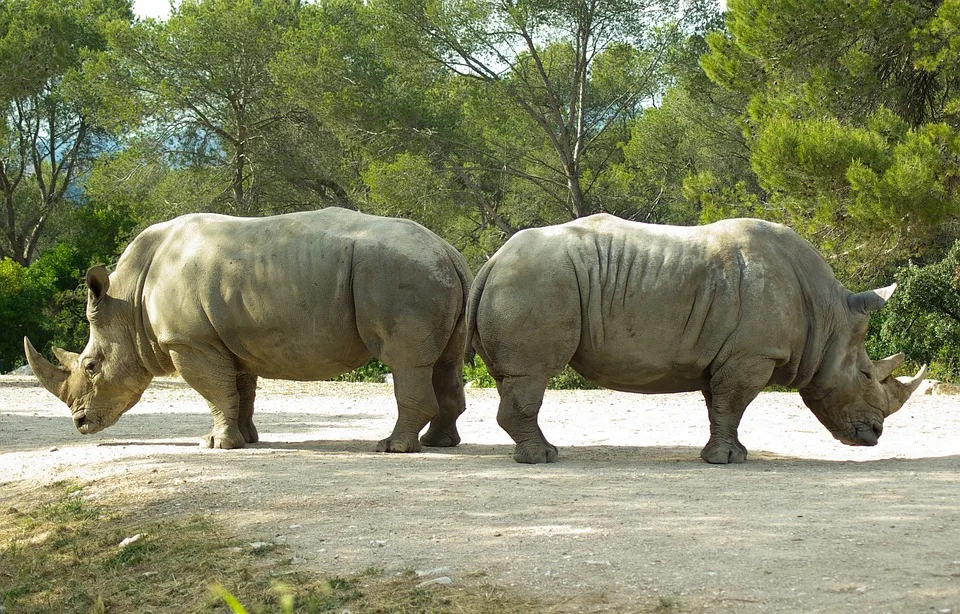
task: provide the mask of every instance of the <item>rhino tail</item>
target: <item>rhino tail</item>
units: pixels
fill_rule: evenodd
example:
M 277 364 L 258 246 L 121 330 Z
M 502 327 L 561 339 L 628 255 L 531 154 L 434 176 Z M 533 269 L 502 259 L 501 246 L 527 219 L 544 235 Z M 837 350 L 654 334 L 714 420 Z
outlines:
M 464 360 L 473 366 L 473 359 L 476 353 L 474 348 L 473 339 L 476 329 L 476 319 L 479 303 L 481 299 L 484 287 L 494 264 L 494 259 L 490 258 L 481 268 L 474 279 L 469 293 L 469 297 L 466 304 L 466 334 L 464 352 Z
M 446 251 L 453 267 L 459 279 L 461 285 L 462 295 L 461 309 L 454 327 L 454 333 L 451 340 L 455 339 L 459 336 L 455 333 L 465 326 L 466 312 L 473 277 L 466 259 L 450 244 L 444 242 Z M 472 364 L 472 355 L 466 360 Z M 469 333 L 465 329 L 464 336 Z M 461 355 L 463 355 L 461 347 Z M 451 350 L 454 348 L 447 348 Z

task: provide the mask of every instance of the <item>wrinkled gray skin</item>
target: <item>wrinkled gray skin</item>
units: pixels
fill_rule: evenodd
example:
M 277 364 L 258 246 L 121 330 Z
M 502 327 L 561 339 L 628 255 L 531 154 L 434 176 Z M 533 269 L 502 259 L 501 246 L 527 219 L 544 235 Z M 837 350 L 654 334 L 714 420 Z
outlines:
M 708 408 L 711 436 L 700 456 L 709 463 L 743 462 L 748 454 L 736 432 L 744 409 L 768 384 L 798 387 L 805 403 L 837 439 L 849 445 L 876 445 L 885 417 L 900 408 L 922 379 L 924 371 L 905 385 L 889 375 L 903 360 L 902 354 L 871 362 L 863 346 L 870 312 L 882 307 L 894 287 L 854 294 L 842 287 L 823 258 L 810 244 L 784 226 L 756 220 L 730 220 L 700 227 L 674 227 L 636 223 L 601 214 L 557 226 L 522 231 L 510 239 L 478 273 L 471 292 L 467 316 L 468 345 L 481 354 L 502 396 L 497 420 L 516 442 L 515 460 L 527 463 L 555 461 L 558 449 L 545 439 L 536 421 L 548 380 L 569 364 L 590 381 L 615 390 L 646 393 L 702 391 Z
M 421 226 L 411 221 L 377 217 L 336 208 L 261 218 L 238 218 L 209 214 L 188 215 L 147 228 L 126 249 L 112 274 L 97 266 L 87 273 L 90 340 L 80 355 L 55 349 L 60 368 L 46 361 L 25 338 L 26 357 L 43 385 L 69 406 L 79 432 L 93 434 L 113 424 L 137 402 L 153 377 L 177 372 L 210 403 L 214 428 L 204 439 L 207 447 L 238 448 L 259 439 L 252 419 L 257 377 L 305 381 L 328 379 L 363 365 L 374 355 L 392 368 L 399 413 L 392 435 L 378 443 L 377 451 L 414 452 L 422 446 L 453 446 L 460 442 L 455 422 L 465 406 L 461 371 L 465 330 L 463 314 L 471 276 L 465 260 L 452 246 Z M 418 433 L 429 423 L 431 428 L 418 441 Z

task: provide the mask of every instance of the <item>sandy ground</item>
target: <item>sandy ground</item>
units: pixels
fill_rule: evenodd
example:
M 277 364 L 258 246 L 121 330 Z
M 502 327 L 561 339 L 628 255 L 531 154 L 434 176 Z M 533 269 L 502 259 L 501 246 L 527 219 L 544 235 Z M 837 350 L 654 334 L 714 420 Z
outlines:
M 751 455 L 744 465 L 709 466 L 697 456 L 708 435 L 705 405 L 697 394 L 647 396 L 601 391 L 548 392 L 541 418 L 542 430 L 560 449 L 560 463 L 527 467 L 511 460 L 512 444 L 495 422 L 497 396 L 494 390 L 468 390 L 468 409 L 459 422 L 462 445 L 402 456 L 373 453 L 375 442 L 390 433 L 396 412 L 389 385 L 261 382 L 256 416 L 262 442 L 240 451 L 204 450 L 196 445 L 211 421 L 202 399 L 177 379 L 157 379 L 137 406 L 106 432 L 86 437 L 75 432 L 65 407 L 28 377 L 2 376 L 0 380 L 0 510 L 15 505 L 43 484 L 67 478 L 87 485 L 84 492 L 149 516 L 210 514 L 248 540 L 289 544 L 296 565 L 326 573 L 351 574 L 376 565 L 390 572 L 412 569 L 461 582 L 488 582 L 543 596 L 561 611 L 632 611 L 656 605 L 661 597 L 688 611 L 749 612 L 960 612 L 960 397 L 917 396 L 888 421 L 878 447 L 853 449 L 833 440 L 794 393 L 765 393 L 747 409 L 739 434 Z

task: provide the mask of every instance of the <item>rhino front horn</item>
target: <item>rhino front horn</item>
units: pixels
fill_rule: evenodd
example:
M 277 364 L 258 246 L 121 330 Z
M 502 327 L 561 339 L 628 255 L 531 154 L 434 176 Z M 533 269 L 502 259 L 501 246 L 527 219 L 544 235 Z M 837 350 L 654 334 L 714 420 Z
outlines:
M 69 372 L 66 368 L 55 366 L 42 356 L 34 347 L 27 337 L 24 337 L 24 349 L 27 360 L 32 370 L 44 388 L 62 400 L 63 400 L 63 389 L 69 376 Z

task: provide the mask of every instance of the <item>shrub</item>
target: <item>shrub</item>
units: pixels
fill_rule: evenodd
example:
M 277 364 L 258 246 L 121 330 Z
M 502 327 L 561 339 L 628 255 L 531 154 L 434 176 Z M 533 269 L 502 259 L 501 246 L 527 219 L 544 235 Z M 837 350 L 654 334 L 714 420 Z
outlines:
M 896 276 L 898 287 L 885 309 L 878 312 L 871 328 L 879 331 L 868 341 L 868 349 L 874 357 L 903 351 L 911 363 L 929 363 L 931 377 L 954 381 L 960 380 L 960 241 L 958 241 L 941 261 L 923 266 L 912 264 L 901 269 Z

